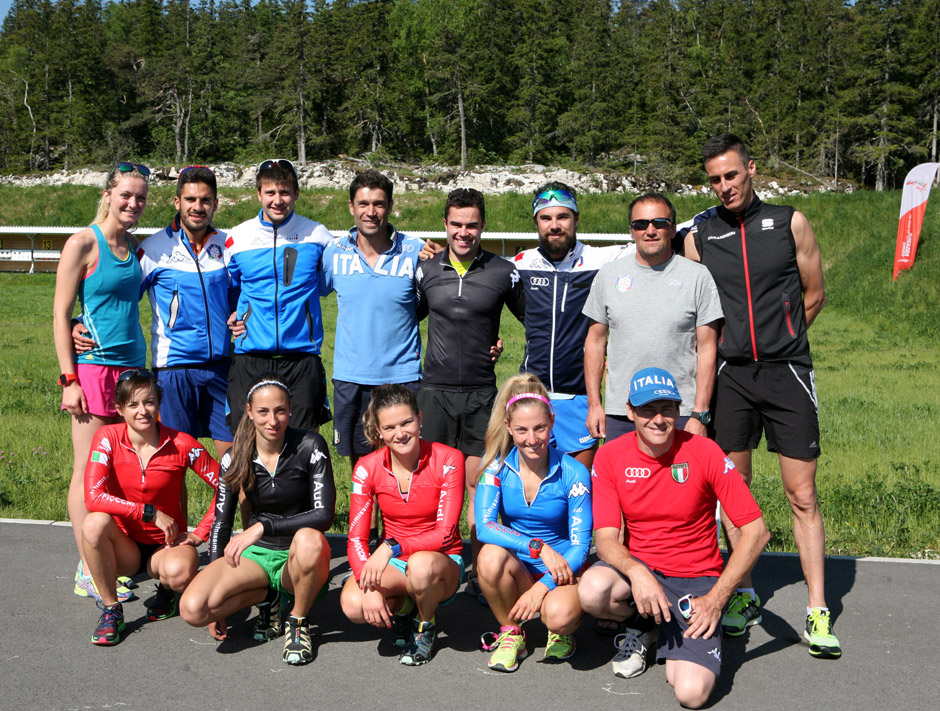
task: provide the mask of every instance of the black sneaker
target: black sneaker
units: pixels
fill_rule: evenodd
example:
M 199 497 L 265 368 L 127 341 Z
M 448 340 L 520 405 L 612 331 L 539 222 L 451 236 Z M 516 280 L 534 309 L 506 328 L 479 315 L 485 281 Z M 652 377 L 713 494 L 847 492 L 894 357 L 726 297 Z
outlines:
M 302 665 L 311 662 L 313 658 L 312 638 L 306 618 L 298 618 L 291 615 L 287 618 L 285 626 L 286 630 L 283 657 L 284 662 L 293 665 Z
M 173 617 L 178 614 L 178 603 L 181 594 L 159 583 L 156 586 L 156 594 L 147 608 L 147 616 L 148 620 L 153 621 L 165 620 Z
M 281 597 L 278 593 L 272 602 L 258 604 L 258 616 L 254 624 L 253 637 L 256 641 L 267 641 L 275 639 L 281 635 L 283 627 L 281 619 Z
M 414 619 L 414 635 L 401 654 L 399 660 L 403 665 L 414 666 L 426 664 L 431 658 L 437 633 L 436 626 L 430 622 L 424 622 Z
M 402 648 L 406 647 L 413 637 L 413 621 L 417 613 L 417 607 L 414 603 L 410 612 L 404 615 L 396 614 L 392 616 L 391 627 L 389 637 L 392 643 L 395 647 Z

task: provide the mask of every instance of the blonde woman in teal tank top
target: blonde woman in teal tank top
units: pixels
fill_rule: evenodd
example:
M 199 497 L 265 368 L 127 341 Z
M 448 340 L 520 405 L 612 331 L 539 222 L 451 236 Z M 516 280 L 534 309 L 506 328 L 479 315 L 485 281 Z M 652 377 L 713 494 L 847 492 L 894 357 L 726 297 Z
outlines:
M 93 582 L 83 574 L 87 570 L 81 548 L 82 527 L 87 511 L 85 507 L 83 477 L 93 435 L 100 426 L 119 420 L 114 409 L 113 392 L 118 375 L 123 369 L 145 366 L 145 344 L 139 322 L 140 268 L 136 255 L 137 243 L 129 233 L 141 217 L 147 201 L 149 169 L 145 166 L 122 162 L 112 168 L 102 194 L 94 224 L 70 236 L 62 250 L 57 271 L 54 304 L 54 340 L 60 371 L 59 382 L 63 389 L 62 408 L 70 413 L 73 451 L 73 468 L 68 497 L 69 516 L 82 561 L 76 573 L 75 594 L 97 597 Z M 76 360 L 73 349 L 70 323 L 77 297 L 81 304 L 83 320 L 96 344 L 93 349 Z M 133 594 L 128 590 L 124 594 L 125 599 Z

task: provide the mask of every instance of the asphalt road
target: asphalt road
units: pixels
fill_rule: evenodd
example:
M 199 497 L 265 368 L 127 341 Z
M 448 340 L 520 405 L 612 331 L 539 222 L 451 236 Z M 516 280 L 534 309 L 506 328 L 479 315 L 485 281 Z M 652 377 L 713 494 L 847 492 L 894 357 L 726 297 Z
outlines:
M 281 661 L 282 642 L 254 643 L 247 611 L 235 617 L 229 640 L 220 644 L 178 618 L 152 623 L 145 620 L 145 602 L 152 594 L 152 581 L 144 578 L 137 592 L 142 599 L 125 604 L 127 635 L 119 646 L 101 649 L 89 643 L 99 612 L 91 600 L 71 594 L 76 554 L 68 525 L 0 521 L 0 709 L 96 709 L 143 710 L 344 709 L 506 709 L 649 710 L 678 708 L 661 666 L 655 666 L 640 678 L 624 681 L 611 674 L 612 641 L 596 634 L 588 617 L 577 632 L 578 652 L 568 663 L 549 664 L 542 661 L 546 631 L 537 620 L 527 625 L 529 656 L 513 675 L 490 672 L 478 644 L 481 633 L 497 628 L 488 610 L 464 594 L 437 613 L 441 633 L 434 658 L 424 667 L 403 667 L 378 630 L 350 625 L 339 609 L 339 586 L 347 569 L 344 538 L 332 536 L 334 555 L 330 590 L 310 614 L 316 626 L 316 660 L 306 667 L 290 667 Z M 940 704 L 940 658 L 935 641 L 940 637 L 940 564 L 866 559 L 832 559 L 827 563 L 828 597 L 844 652 L 842 660 L 811 659 L 801 638 L 806 599 L 798 560 L 794 556 L 764 555 L 754 573 L 758 591 L 764 603 L 763 624 L 739 639 L 725 640 L 723 672 L 710 706 L 725 709 L 936 709 Z

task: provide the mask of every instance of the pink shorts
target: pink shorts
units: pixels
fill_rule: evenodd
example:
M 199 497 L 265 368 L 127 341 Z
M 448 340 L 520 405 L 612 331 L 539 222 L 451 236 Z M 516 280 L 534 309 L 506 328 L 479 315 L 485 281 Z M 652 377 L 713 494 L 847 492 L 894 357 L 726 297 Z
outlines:
M 118 415 L 115 405 L 115 395 L 117 379 L 123 371 L 130 369 L 126 366 L 113 366 L 78 363 L 76 367 L 77 378 L 86 400 L 89 414 L 101 417 L 114 417 Z

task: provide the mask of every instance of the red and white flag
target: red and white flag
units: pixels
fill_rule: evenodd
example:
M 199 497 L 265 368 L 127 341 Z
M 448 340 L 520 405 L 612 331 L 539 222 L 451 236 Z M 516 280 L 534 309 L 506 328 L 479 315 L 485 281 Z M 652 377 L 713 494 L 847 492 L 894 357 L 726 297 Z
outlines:
M 931 188 L 940 163 L 925 163 L 917 166 L 909 172 L 905 179 L 903 190 L 897 237 L 897 241 L 893 277 L 896 280 L 901 270 L 911 269 L 914 262 L 925 211 Z

